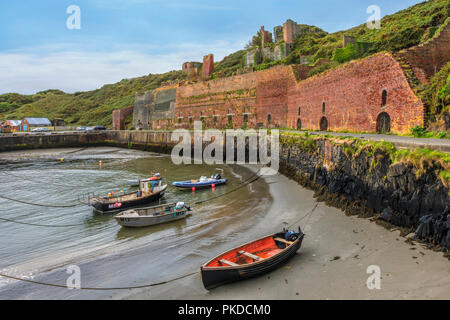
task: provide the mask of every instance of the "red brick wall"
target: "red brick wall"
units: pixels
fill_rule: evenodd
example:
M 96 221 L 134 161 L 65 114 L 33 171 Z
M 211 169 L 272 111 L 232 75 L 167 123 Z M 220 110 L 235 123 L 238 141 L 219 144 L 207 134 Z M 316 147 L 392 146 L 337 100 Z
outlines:
M 406 133 L 416 125 L 423 125 L 424 119 L 424 106 L 422 102 L 413 92 L 399 63 L 390 54 L 382 53 L 362 60 L 351 62 L 344 66 L 304 80 L 290 86 L 288 92 L 288 125 L 293 128 L 297 128 L 297 120 L 300 118 L 303 129 L 320 129 L 319 125 L 321 118 L 325 116 L 328 121 L 328 130 L 342 130 L 376 132 L 377 118 L 381 112 L 386 111 L 391 119 L 391 131 L 397 133 Z M 387 102 L 385 107 L 382 106 L 382 91 L 387 90 Z M 322 112 L 323 103 L 325 103 L 325 113 Z M 300 106 L 300 117 L 298 112 Z
M 126 117 L 133 113 L 134 107 L 132 106 L 130 107 L 118 110 L 114 110 L 113 113 L 113 120 L 112 122 L 113 130 L 124 130 L 125 128 L 124 121 Z
M 177 89 L 177 97 L 175 105 L 175 118 L 173 123 L 175 128 L 187 128 L 192 127 L 194 121 L 200 121 L 201 117 L 204 117 L 204 121 L 207 127 L 226 128 L 228 121 L 228 115 L 232 115 L 233 127 L 238 128 L 243 127 L 244 118 L 244 114 L 248 113 L 248 126 L 256 126 L 256 83 L 257 73 L 248 73 L 227 78 L 223 78 L 205 82 L 200 82 L 190 85 L 182 86 Z M 217 116 L 217 124 L 214 126 L 214 116 Z M 192 125 L 189 121 L 189 117 L 192 117 Z
M 419 80 L 424 83 L 427 83 L 429 78 L 433 76 L 438 71 L 450 60 L 450 24 L 447 19 L 447 22 L 444 28 L 437 36 L 425 43 L 399 52 L 398 54 L 410 64 Z
M 284 66 L 279 66 L 270 69 L 206 82 L 201 82 L 194 84 L 180 87 L 177 91 L 177 98 L 175 106 L 175 117 L 174 121 L 175 127 L 193 127 L 188 118 L 192 116 L 192 122 L 199 121 L 203 116 L 206 127 L 227 128 L 230 114 L 232 116 L 233 128 L 239 128 L 244 127 L 244 116 L 248 117 L 247 127 L 255 127 L 259 124 L 265 127 L 270 126 L 287 127 L 287 90 L 289 81 L 293 81 L 293 74 L 290 67 Z M 269 113 L 271 117 L 271 124 L 267 123 Z M 214 126 L 214 116 L 217 116 L 217 122 Z
M 283 26 L 283 34 L 284 42 L 290 44 L 288 43 L 293 43 L 293 26 L 291 22 L 289 21 L 287 21 Z
M 214 57 L 212 54 L 208 54 L 210 55 L 205 56 L 203 62 L 202 76 L 204 79 L 208 79 L 212 74 L 214 71 Z
M 257 124 L 267 127 L 287 127 L 288 95 L 288 87 L 289 83 L 294 81 L 294 75 L 290 67 L 283 66 L 279 66 L 257 73 L 256 102 Z M 271 119 L 269 120 L 269 114 Z

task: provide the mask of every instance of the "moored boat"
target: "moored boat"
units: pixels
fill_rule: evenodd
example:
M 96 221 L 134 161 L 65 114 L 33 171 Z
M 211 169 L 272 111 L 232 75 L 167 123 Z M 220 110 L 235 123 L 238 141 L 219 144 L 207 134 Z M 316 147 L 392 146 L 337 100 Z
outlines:
M 125 194 L 113 195 L 110 194 L 106 197 L 93 197 L 88 200 L 87 204 L 93 207 L 95 211 L 102 213 L 111 212 L 117 212 L 132 208 L 145 206 L 158 200 L 163 197 L 167 188 L 167 185 L 163 185 L 161 179 L 157 180 L 150 178 L 148 179 L 143 179 L 139 181 L 139 191 Z
M 118 224 L 124 227 L 136 228 L 145 227 L 166 223 L 183 219 L 190 215 L 191 208 L 182 202 L 176 203 L 168 204 L 146 208 L 129 210 L 119 214 L 114 217 Z
M 176 182 L 173 183 L 173 186 L 182 189 L 190 189 L 194 188 L 197 189 L 211 187 L 226 184 L 228 180 L 223 178 L 218 174 L 209 178 L 205 176 L 204 176 L 197 180 L 193 180 Z
M 258 276 L 271 271 L 277 268 L 293 256 L 300 248 L 304 237 L 303 233 L 299 227 L 298 232 L 284 230 L 284 231 L 254 241 L 228 251 L 209 261 L 201 267 L 201 276 L 204 287 L 209 290 L 224 284 Z

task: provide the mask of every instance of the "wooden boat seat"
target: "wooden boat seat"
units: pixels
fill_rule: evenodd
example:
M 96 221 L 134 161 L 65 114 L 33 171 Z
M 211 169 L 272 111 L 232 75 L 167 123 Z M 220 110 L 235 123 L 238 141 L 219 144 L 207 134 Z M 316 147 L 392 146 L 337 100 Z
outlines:
M 280 242 L 284 243 L 288 245 L 291 245 L 295 242 L 288 241 L 284 239 L 280 238 L 274 238 L 274 240 Z
M 239 265 L 230 261 L 223 259 L 218 261 L 222 264 L 224 264 L 235 267 L 239 266 Z
M 244 255 L 255 260 L 255 261 L 259 261 L 264 260 L 264 259 L 256 255 L 249 253 L 245 251 L 239 251 L 238 253 L 242 255 Z

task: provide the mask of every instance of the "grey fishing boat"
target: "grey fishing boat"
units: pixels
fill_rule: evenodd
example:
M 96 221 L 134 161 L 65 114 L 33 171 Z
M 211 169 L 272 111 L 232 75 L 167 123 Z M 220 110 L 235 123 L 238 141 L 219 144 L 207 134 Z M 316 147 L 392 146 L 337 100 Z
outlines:
M 166 223 L 183 219 L 190 215 L 191 208 L 182 202 L 177 203 L 167 204 L 146 208 L 129 210 L 119 214 L 114 217 L 120 226 L 133 228 L 146 227 Z

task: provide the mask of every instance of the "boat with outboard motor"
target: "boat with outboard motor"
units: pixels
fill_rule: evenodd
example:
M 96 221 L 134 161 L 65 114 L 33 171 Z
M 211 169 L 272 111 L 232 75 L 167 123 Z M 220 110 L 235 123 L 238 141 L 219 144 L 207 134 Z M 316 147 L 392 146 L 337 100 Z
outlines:
M 173 183 L 173 186 L 182 189 L 190 189 L 194 188 L 197 189 L 209 187 L 214 187 L 220 185 L 226 184 L 228 180 L 221 177 L 220 174 L 216 174 L 218 175 L 214 175 L 210 178 L 205 177 L 207 176 L 202 176 L 201 178 L 197 180 L 193 180 L 176 182 Z
M 294 256 L 300 248 L 305 235 L 299 227 L 298 232 L 284 230 L 281 232 L 259 239 L 230 250 L 218 256 L 201 266 L 201 277 L 204 287 L 209 290 L 224 284 L 258 276 L 271 271 L 279 267 L 289 259 Z
M 146 208 L 128 210 L 119 214 L 114 217 L 118 224 L 124 227 L 136 228 L 152 226 L 175 221 L 183 219 L 189 216 L 192 209 L 183 202 L 167 204 Z
M 146 206 L 147 205 L 158 200 L 163 197 L 167 188 L 167 184 L 163 185 L 161 177 L 153 177 L 146 179 L 141 179 L 139 182 L 139 190 L 135 192 L 120 194 L 119 195 L 113 194 L 109 194 L 105 197 L 95 196 L 89 199 L 86 204 L 93 207 L 94 211 L 102 213 L 111 212 L 117 212 L 136 207 Z

